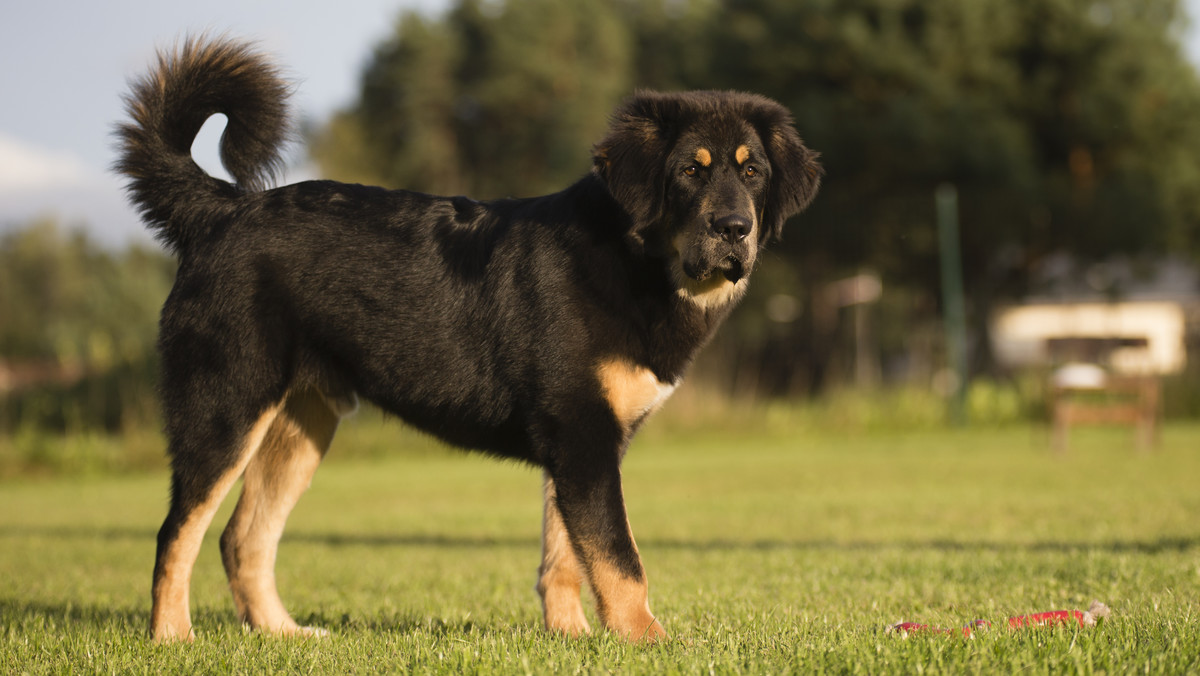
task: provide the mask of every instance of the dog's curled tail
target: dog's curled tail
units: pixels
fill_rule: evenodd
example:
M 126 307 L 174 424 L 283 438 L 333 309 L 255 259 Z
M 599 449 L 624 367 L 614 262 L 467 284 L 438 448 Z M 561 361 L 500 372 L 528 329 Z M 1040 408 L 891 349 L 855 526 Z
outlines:
M 239 195 L 267 188 L 283 165 L 282 150 L 292 134 L 287 104 L 290 88 L 275 67 L 249 44 L 227 39 L 199 39 L 188 39 L 172 52 L 159 52 L 157 65 L 134 83 L 125 103 L 130 120 L 118 126 L 119 156 L 114 169 L 129 178 L 127 190 L 148 225 L 171 250 L 182 254 L 198 239 L 203 238 L 221 210 L 231 208 Z M 221 161 L 237 185 L 209 176 L 191 157 L 191 147 L 203 123 L 218 112 L 228 117 L 220 147 Z

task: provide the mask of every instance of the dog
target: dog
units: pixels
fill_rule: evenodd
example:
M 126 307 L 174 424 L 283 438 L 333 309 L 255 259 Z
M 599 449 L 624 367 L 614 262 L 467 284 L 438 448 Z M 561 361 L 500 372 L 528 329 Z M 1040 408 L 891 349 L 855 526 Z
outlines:
M 219 545 L 240 621 L 266 634 L 313 635 L 324 630 L 298 626 L 280 600 L 273 577 L 277 548 L 288 514 L 310 482 L 342 418 L 355 410 L 360 397 L 453 445 L 531 464 L 544 472 L 543 548 L 537 583 L 547 629 L 575 636 L 591 632 L 581 604 L 581 585 L 590 584 L 604 628 L 633 641 L 667 637 L 648 605 L 647 579 L 626 515 L 619 467 L 632 435 L 678 386 L 694 357 L 742 297 L 763 248 L 816 194 L 822 173 L 816 153 L 805 147 L 786 108 L 764 97 L 739 92 L 635 93 L 615 110 L 607 133 L 593 149 L 593 170 L 560 193 L 534 198 L 481 201 L 317 180 L 270 188 L 289 137 L 288 84 L 252 43 L 199 37 L 158 55 L 157 65 L 130 86 L 116 167 L 145 223 L 179 260 L 177 278 L 161 312 L 161 398 L 171 467 L 170 506 L 158 535 L 152 590 L 151 633 L 155 640 L 194 639 L 189 609 L 190 578 L 203 536 L 227 492 L 242 477 L 242 493 Z M 233 184 L 207 175 L 193 160 L 189 150 L 204 120 L 219 112 L 228 117 L 220 152 Z

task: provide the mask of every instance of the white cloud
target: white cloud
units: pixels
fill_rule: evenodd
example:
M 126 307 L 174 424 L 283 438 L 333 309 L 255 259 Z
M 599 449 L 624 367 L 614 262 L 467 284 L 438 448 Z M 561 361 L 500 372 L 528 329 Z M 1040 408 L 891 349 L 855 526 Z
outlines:
M 94 174 L 82 160 L 71 154 L 35 147 L 0 132 L 0 192 L 19 192 L 67 187 L 76 187 L 94 183 Z
M 118 246 L 130 241 L 148 239 L 138 217 L 125 198 L 120 177 L 93 166 L 80 157 L 68 152 L 55 151 L 0 132 L 0 234 L 42 218 L 53 218 L 67 227 L 83 227 L 103 243 Z

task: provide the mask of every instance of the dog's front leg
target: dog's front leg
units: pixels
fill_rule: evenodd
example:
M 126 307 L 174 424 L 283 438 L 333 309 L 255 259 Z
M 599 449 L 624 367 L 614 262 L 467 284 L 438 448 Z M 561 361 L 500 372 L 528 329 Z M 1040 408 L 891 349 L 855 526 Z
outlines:
M 600 457 L 576 458 L 552 467 L 549 473 L 555 488 L 555 502 L 575 553 L 582 565 L 597 601 L 598 615 L 607 628 L 631 640 L 661 640 L 667 634 L 649 609 L 647 579 L 629 526 L 622 494 L 618 452 Z

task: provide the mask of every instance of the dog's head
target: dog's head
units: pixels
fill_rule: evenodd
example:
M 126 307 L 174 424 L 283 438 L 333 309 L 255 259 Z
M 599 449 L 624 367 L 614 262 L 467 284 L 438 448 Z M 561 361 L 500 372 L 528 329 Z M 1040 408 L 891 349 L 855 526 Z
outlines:
M 724 302 L 740 295 L 756 262 L 760 245 L 779 237 L 785 221 L 809 204 L 819 186 L 821 171 L 816 154 L 804 146 L 793 125 L 790 113 L 776 102 L 756 95 L 733 92 L 695 92 L 676 94 L 640 92 L 617 109 L 608 136 L 594 148 L 594 167 L 614 198 L 630 216 L 634 234 L 642 238 L 648 249 L 668 256 L 680 293 L 707 304 L 715 299 Z

